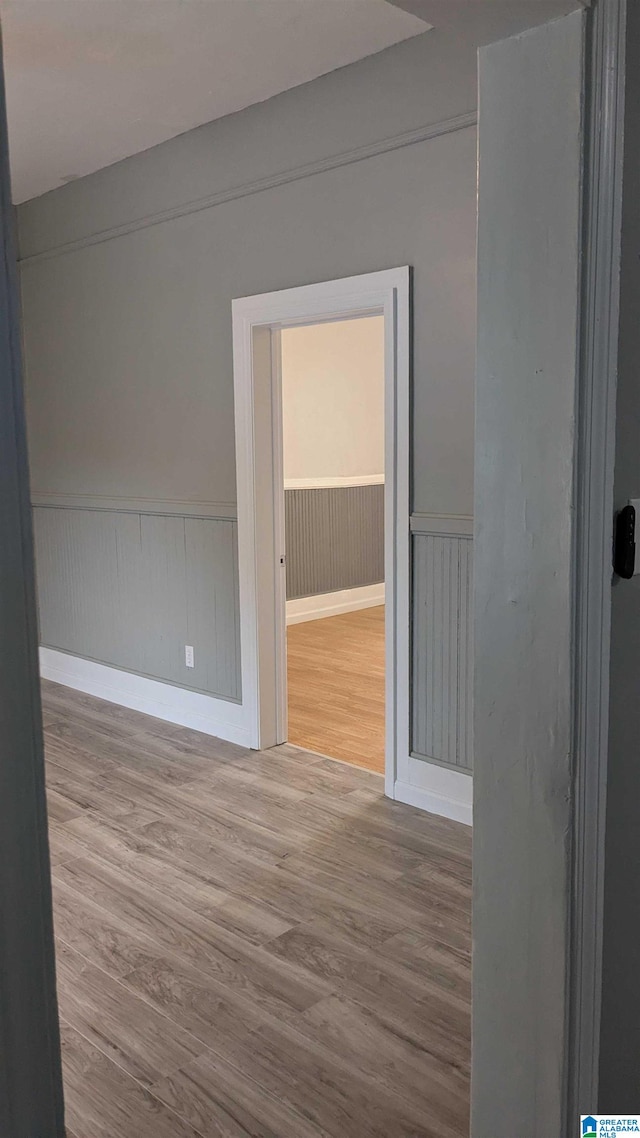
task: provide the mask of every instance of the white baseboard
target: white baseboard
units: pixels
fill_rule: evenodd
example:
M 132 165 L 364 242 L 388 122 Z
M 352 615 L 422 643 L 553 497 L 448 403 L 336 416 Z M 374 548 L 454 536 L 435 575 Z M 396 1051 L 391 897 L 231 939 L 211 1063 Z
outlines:
M 392 797 L 396 800 L 440 816 L 472 826 L 473 805 L 473 779 L 470 774 L 411 757 L 407 763 L 410 781 L 400 778 L 394 782 Z
M 385 587 L 383 583 L 286 601 L 286 625 L 299 623 L 382 605 L 385 603 Z
M 396 781 L 394 789 L 394 796 L 395 800 L 418 808 L 424 811 L 472 826 L 472 805 L 458 800 L 450 799 L 431 791 Z
M 246 711 L 241 705 L 196 692 L 191 691 L 49 648 L 40 647 L 40 667 L 42 677 L 119 705 L 247 747 L 250 745 L 250 734 L 246 724 Z
M 246 723 L 246 711 L 241 705 L 181 688 L 42 646 L 40 650 L 41 677 L 119 705 L 244 746 L 250 747 L 250 731 Z M 408 765 L 413 782 L 395 780 L 393 791 L 394 799 L 418 808 L 468 825 L 472 825 L 472 778 L 465 774 L 411 758 Z

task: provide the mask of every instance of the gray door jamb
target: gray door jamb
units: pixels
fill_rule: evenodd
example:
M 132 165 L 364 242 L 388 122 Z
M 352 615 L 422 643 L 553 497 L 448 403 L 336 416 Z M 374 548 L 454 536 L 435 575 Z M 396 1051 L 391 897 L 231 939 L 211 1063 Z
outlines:
M 3 81 L 0 65 L 0 454 L 0 1135 L 4 1138 L 61 1138 L 64 1134 L 63 1104 L 55 972 L 38 662 L 34 568 L 22 383 L 19 312 Z
M 574 554 L 574 819 L 572 841 L 572 895 L 570 907 L 568 1041 L 565 1133 L 574 1133 L 580 1113 L 597 1113 L 603 914 L 605 818 L 608 729 L 612 533 L 621 224 L 626 0 L 596 0 L 587 15 L 586 96 L 582 286 L 575 499 L 577 515 Z

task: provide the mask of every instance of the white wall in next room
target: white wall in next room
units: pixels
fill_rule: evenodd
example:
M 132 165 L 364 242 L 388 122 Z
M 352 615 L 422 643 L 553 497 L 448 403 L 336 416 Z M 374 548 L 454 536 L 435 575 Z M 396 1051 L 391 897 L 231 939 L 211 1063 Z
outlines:
M 282 330 L 282 360 L 284 473 L 286 488 L 362 484 L 384 481 L 384 325 L 382 315 Z

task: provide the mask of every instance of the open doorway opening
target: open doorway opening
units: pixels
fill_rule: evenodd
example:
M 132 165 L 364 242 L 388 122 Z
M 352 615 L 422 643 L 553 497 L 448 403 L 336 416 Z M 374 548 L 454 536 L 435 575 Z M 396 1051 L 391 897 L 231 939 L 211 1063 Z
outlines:
M 290 743 L 382 774 L 384 770 L 385 664 L 384 571 L 384 317 L 376 315 L 281 330 L 282 428 L 286 557 L 287 689 L 287 738 Z
M 409 548 L 408 517 L 409 269 L 400 268 L 236 300 L 233 305 L 238 507 L 238 545 L 243 699 L 251 725 L 251 746 L 261 750 L 288 741 L 385 773 L 385 793 L 395 797 L 399 756 L 409 756 Z M 289 618 L 289 665 L 287 655 L 287 614 Z

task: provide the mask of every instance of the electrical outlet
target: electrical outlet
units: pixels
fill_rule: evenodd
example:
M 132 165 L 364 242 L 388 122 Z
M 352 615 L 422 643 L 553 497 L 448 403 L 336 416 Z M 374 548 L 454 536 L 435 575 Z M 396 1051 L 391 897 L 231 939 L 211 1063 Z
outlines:
M 194 651 L 193 646 L 185 645 L 185 663 L 187 668 L 195 668 Z

